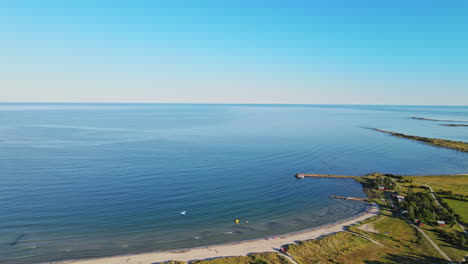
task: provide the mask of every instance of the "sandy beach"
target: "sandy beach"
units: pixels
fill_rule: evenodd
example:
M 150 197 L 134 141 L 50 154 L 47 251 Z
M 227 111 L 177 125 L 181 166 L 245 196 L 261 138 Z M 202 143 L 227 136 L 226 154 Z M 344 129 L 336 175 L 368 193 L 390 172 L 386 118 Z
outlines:
M 326 235 L 342 231 L 347 227 L 376 215 L 379 210 L 377 206 L 372 206 L 366 212 L 362 213 L 351 219 L 341 222 L 332 224 L 301 232 L 274 237 L 266 239 L 259 239 L 230 244 L 216 245 L 182 250 L 144 253 L 139 254 L 90 259 L 58 262 L 62 264 L 100 264 L 104 263 L 109 264 L 153 264 L 170 260 L 187 261 L 213 258 L 231 256 L 243 256 L 250 253 L 263 252 L 276 252 L 282 245 L 294 243 L 297 241 L 301 241 L 313 239 Z

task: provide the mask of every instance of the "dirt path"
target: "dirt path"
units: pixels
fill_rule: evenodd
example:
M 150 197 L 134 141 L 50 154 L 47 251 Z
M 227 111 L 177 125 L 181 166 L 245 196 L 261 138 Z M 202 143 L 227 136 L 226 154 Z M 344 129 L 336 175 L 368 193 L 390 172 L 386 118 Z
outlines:
M 430 187 L 426 182 L 425 186 L 429 188 L 430 192 L 430 193 L 438 206 L 442 206 L 440 203 L 440 202 L 437 197 L 436 197 L 432 188 L 433 187 Z
M 350 231 L 345 231 L 354 235 L 355 235 L 359 236 L 367 240 L 371 241 L 371 242 L 380 246 L 382 246 L 384 245 L 378 242 L 379 241 L 374 240 L 369 237 L 362 234 L 357 233 Z
M 429 188 L 431 194 L 434 200 L 436 201 L 437 205 L 443 207 L 436 195 L 435 195 L 433 190 L 432 187 L 430 187 L 426 182 L 425 186 Z M 457 220 L 455 220 L 457 224 L 465 234 L 468 234 L 468 230 L 466 229 L 464 225 L 463 225 Z
M 412 224 L 412 226 L 426 238 L 434 248 L 438 251 L 440 255 L 452 264 L 456 264 L 456 262 L 455 262 L 449 257 L 440 249 L 438 245 L 436 245 L 430 237 L 421 229 L 417 226 Z
M 294 258 L 287 253 L 283 252 L 281 252 L 282 256 L 286 258 L 289 262 L 295 264 L 300 264 L 295 260 L 294 259 Z

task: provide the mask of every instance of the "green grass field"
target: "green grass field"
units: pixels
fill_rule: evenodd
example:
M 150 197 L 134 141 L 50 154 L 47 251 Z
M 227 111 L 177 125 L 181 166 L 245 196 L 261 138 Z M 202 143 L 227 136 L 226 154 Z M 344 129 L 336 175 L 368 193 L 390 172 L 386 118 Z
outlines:
M 453 200 L 449 199 L 444 199 L 444 201 L 448 203 L 448 204 L 457 214 L 461 215 L 464 220 L 464 221 L 468 221 L 468 202 L 464 201 Z
M 432 187 L 436 193 L 439 189 L 450 191 L 452 191 L 457 194 L 468 195 L 468 175 L 442 175 L 440 176 L 408 176 L 408 178 L 412 179 L 414 185 L 422 185 L 427 184 Z

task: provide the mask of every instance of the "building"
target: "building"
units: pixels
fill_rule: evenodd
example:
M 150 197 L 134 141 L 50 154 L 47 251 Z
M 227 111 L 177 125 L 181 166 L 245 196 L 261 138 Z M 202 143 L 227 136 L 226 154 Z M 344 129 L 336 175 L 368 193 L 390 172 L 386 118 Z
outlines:
M 445 226 L 446 225 L 445 221 L 443 221 L 437 220 L 437 224 L 440 226 Z
M 401 195 L 397 195 L 396 197 L 399 203 L 403 202 L 404 200 L 405 202 L 405 197 Z

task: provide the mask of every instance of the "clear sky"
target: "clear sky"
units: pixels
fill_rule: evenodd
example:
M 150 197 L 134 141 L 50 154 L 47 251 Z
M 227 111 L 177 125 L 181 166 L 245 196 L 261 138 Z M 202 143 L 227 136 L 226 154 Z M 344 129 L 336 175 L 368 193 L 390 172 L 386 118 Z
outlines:
M 468 105 L 468 1 L 370 0 L 278 1 L 272 0 L 200 1 L 156 0 L 140 1 L 76 0 L 48 1 L 0 0 L 0 102 L 126 102 L 201 103 L 294 103 L 317 104 L 449 104 Z

